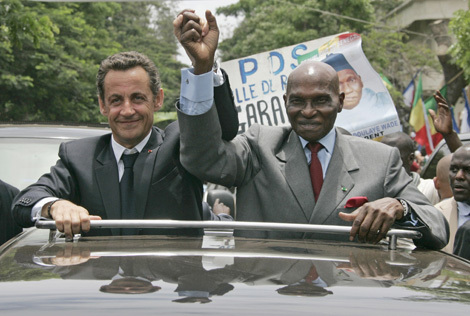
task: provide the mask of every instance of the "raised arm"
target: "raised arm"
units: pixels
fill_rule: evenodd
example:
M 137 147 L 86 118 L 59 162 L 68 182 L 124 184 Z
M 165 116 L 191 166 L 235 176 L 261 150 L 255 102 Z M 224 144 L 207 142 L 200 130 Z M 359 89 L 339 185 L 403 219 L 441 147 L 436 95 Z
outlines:
M 436 115 L 435 111 L 430 109 L 429 112 L 433 120 L 434 125 L 437 131 L 442 134 L 447 144 L 450 151 L 453 152 L 461 146 L 462 146 L 462 142 L 453 128 L 452 119 L 452 113 L 448 104 L 446 100 L 438 90 L 434 95 L 434 99 L 436 100 L 438 107 L 438 114 Z

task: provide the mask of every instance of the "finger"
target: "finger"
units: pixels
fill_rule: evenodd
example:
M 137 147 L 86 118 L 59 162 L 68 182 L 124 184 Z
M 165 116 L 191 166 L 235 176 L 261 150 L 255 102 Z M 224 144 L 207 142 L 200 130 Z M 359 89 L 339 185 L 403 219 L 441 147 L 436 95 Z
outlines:
M 71 217 L 71 221 L 70 223 L 72 236 L 72 238 L 74 234 L 79 234 L 81 230 L 81 217 L 80 212 L 71 212 L 70 217 Z
M 195 26 L 192 29 L 191 26 L 185 27 L 181 34 L 180 41 L 181 43 L 198 42 L 201 40 L 202 36 L 202 31 L 200 25 L 190 24 Z
M 186 8 L 188 9 L 184 9 L 178 13 L 178 17 L 179 15 L 183 15 L 186 11 L 187 12 L 195 13 L 195 11 L 196 10 L 192 9 Z
M 88 213 L 89 212 L 81 212 L 80 215 L 80 221 L 81 231 L 86 232 L 88 232 L 90 229 L 90 217 Z
M 357 210 L 354 212 L 358 211 L 357 215 L 353 222 L 350 233 L 350 241 L 353 241 L 357 234 L 359 241 L 363 241 L 365 236 L 363 233 L 361 236 L 361 231 L 363 223 L 364 220 L 366 216 L 366 212 L 364 208 L 360 207 L 362 208 L 355 209 Z
M 387 237 L 386 236 L 389 230 L 393 224 L 393 221 L 390 221 L 386 220 L 386 221 L 382 223 L 382 225 L 380 229 L 380 233 L 377 236 L 376 241 L 375 239 L 374 243 L 378 243 L 379 242 L 383 239 Z
M 202 37 L 203 37 L 208 33 L 209 29 L 209 25 L 207 21 L 208 20 L 202 19 L 201 18 L 202 32 Z
M 365 209 L 364 213 L 364 217 L 360 224 L 360 226 L 358 230 L 358 240 L 361 242 L 370 242 L 368 236 L 371 231 L 371 227 L 374 221 L 373 211 L 370 210 L 366 211 Z M 376 229 L 375 232 L 371 232 L 376 234 L 377 230 Z
M 385 226 L 379 218 L 376 218 L 370 227 L 370 229 L 367 235 L 367 242 L 376 243 L 383 239 L 384 235 L 386 234 L 387 230 Z
M 189 22 L 189 21 L 193 21 L 197 23 L 198 24 L 200 24 L 200 17 L 196 14 L 194 10 L 186 10 L 182 12 L 183 20 L 183 26 Z
M 433 121 L 435 121 L 436 117 L 436 115 L 434 111 L 435 110 L 429 109 L 428 111 Z
M 214 203 L 215 205 L 219 204 L 219 198 L 217 198 Z
M 354 221 L 358 215 L 359 209 L 357 209 L 351 213 L 349 213 L 339 212 L 338 215 L 342 220 L 350 222 Z M 356 236 L 357 230 L 353 225 L 351 228 L 349 241 L 353 241 L 354 239 L 355 234 Z
M 181 36 L 181 32 L 183 19 L 183 15 L 178 15 L 174 20 L 173 22 L 174 34 L 177 39 L 180 40 Z
M 217 22 L 215 17 L 210 10 L 206 10 L 205 15 L 208 25 L 210 30 L 214 30 L 218 31 L 218 27 Z
M 63 215 L 62 213 L 54 214 L 55 219 L 56 229 L 60 232 L 64 232 L 64 220 Z
M 73 237 L 73 235 L 71 223 L 72 221 L 70 217 L 71 216 L 68 212 L 67 214 L 64 214 L 63 221 L 63 233 L 65 234 L 65 238 L 68 239 L 74 238 Z
M 342 220 L 346 221 L 351 222 L 356 218 L 357 214 L 357 210 L 355 210 L 355 211 L 351 213 L 339 212 L 338 215 Z
M 89 215 L 89 219 L 92 220 L 101 220 L 103 219 L 99 216 L 93 215 Z

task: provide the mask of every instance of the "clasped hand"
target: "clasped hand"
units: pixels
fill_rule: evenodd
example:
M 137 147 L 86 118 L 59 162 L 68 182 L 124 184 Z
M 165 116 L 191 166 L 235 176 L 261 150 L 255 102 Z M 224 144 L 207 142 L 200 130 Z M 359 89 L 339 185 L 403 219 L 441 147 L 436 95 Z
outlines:
M 218 45 L 219 31 L 216 20 L 212 14 L 208 9 L 205 13 L 206 20 L 202 19 L 192 10 L 186 9 L 179 13 L 175 20 L 173 21 L 174 33 L 176 37 L 183 47 L 193 64 L 194 70 L 194 74 L 198 75 L 211 71 L 214 63 L 215 52 Z

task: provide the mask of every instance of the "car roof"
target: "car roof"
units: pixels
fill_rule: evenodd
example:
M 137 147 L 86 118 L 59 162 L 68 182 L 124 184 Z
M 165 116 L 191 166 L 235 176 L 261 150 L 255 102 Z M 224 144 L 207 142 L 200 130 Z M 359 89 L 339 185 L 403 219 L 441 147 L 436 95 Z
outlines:
M 362 314 L 366 311 L 381 314 L 442 314 L 451 311 L 454 315 L 468 313 L 470 284 L 470 262 L 436 251 L 414 249 L 405 239 L 397 250 L 388 250 L 385 244 L 372 245 L 322 240 L 279 240 L 236 237 L 224 234 L 207 234 L 203 236 L 161 236 L 83 237 L 67 243 L 63 238 L 49 238 L 49 231 L 31 228 L 12 241 L 0 248 L 0 283 L 0 307 L 2 315 L 49 314 L 67 313 L 78 314 L 88 313 L 104 315 L 141 314 L 251 314 L 284 315 L 289 313 L 344 314 Z M 147 282 L 147 287 L 125 284 L 131 279 L 137 282 Z M 127 291 L 135 294 L 123 294 L 118 291 Z M 118 282 L 124 282 L 125 286 L 117 286 Z M 148 293 L 136 294 L 140 290 Z
M 61 139 L 75 139 L 106 134 L 111 132 L 106 123 L 101 126 L 89 126 L 53 125 L 31 124 L 10 124 L 6 125 L 4 124 L 0 126 L 0 138 L 38 138 Z

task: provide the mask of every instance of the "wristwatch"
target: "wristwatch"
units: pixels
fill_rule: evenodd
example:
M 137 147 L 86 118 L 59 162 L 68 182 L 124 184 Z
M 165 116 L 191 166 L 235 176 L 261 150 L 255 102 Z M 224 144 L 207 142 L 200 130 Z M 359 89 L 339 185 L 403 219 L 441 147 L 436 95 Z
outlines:
M 410 212 L 408 204 L 405 200 L 401 199 L 397 199 L 402 205 L 404 210 L 403 214 L 403 218 L 406 218 L 404 217 L 408 216 L 409 212 Z

